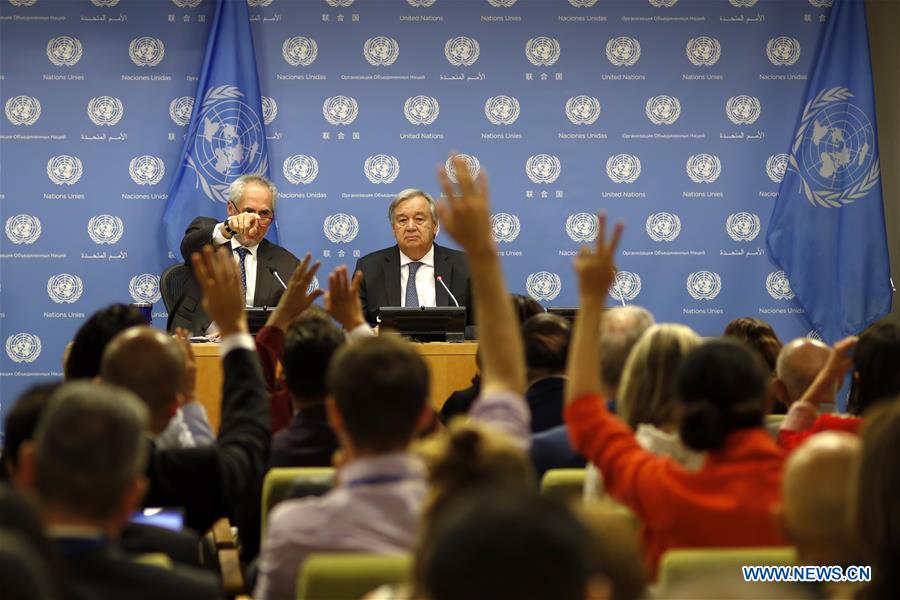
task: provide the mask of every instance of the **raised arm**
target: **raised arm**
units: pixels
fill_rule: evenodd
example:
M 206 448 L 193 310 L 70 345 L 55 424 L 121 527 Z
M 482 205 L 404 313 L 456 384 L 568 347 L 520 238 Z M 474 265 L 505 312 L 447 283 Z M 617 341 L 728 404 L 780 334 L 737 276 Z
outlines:
M 460 156 L 453 156 L 452 161 L 459 184 L 453 185 L 443 167 L 439 172 L 439 178 L 445 197 L 437 206 L 442 226 L 467 253 L 475 302 L 475 317 L 478 324 L 482 367 L 482 395 L 486 396 L 498 391 L 507 391 L 522 394 L 526 385 L 524 353 L 519 324 L 514 313 L 491 232 L 487 181 L 483 171 L 474 181 L 465 162 Z

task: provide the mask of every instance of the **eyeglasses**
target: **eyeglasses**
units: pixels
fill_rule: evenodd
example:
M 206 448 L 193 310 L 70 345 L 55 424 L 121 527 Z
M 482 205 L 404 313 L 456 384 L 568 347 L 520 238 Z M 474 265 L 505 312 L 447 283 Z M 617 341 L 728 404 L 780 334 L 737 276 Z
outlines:
M 399 229 L 406 228 L 410 222 L 410 218 L 403 216 L 399 216 L 394 221 L 394 227 Z M 429 220 L 425 216 L 421 215 L 416 215 L 412 220 L 413 224 L 418 227 L 425 226 Z
M 258 212 L 250 208 L 246 208 L 241 212 L 249 214 L 257 214 L 261 222 L 266 223 L 271 222 L 274 218 L 274 214 L 272 211 L 265 209 Z

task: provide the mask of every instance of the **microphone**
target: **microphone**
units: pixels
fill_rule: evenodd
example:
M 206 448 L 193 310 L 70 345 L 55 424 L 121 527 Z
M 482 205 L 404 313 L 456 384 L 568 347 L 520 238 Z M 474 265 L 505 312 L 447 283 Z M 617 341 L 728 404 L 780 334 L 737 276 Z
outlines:
M 444 282 L 442 276 L 438 275 L 436 279 L 447 292 L 454 303 L 456 307 L 460 307 L 459 303 L 453 294 Z
M 269 266 L 268 268 L 271 274 L 275 277 L 285 290 L 288 289 L 286 285 L 275 269 L 273 267 Z
M 623 307 L 626 307 L 626 303 L 618 280 L 616 277 L 614 280 L 614 284 L 616 292 L 617 292 Z M 617 274 L 617 269 L 616 272 Z

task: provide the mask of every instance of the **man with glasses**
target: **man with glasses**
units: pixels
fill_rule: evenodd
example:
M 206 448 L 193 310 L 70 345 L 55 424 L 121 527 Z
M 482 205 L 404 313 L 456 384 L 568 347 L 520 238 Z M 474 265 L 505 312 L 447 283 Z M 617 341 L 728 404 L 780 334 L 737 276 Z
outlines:
M 276 306 L 284 289 L 278 278 L 286 283 L 299 261 L 291 252 L 264 239 L 274 219 L 278 189 L 267 178 L 256 175 L 244 175 L 233 181 L 228 190 L 227 217 L 222 223 L 210 217 L 198 217 L 190 224 L 181 243 L 181 252 L 188 266 L 192 253 L 201 251 L 204 245 L 211 244 L 215 247 L 229 244 L 239 265 L 247 306 Z M 209 316 L 201 305 L 202 296 L 199 284 L 193 276 L 188 278 L 182 298 L 173 311 L 174 317 L 169 320 L 170 328 L 183 327 L 198 335 L 212 333 L 215 329 Z
M 375 324 L 380 307 L 456 306 L 447 289 L 451 292 L 460 306 L 467 307 L 468 321 L 471 325 L 473 313 L 471 302 L 468 265 L 464 253 L 437 245 L 433 241 L 439 230 L 436 207 L 433 199 L 426 191 L 410 188 L 402 191 L 394 198 L 388 209 L 388 216 L 397 245 L 371 253 L 359 259 L 355 270 L 362 273 L 359 291 L 367 321 Z M 438 281 L 439 276 L 444 285 Z

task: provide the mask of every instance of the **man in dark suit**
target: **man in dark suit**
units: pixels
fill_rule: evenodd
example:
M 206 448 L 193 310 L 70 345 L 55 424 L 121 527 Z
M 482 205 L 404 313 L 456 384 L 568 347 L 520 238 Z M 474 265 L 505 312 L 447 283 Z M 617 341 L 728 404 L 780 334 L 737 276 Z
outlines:
M 472 324 L 474 312 L 471 302 L 469 267 L 464 253 L 434 244 L 434 239 L 439 230 L 436 207 L 433 198 L 423 190 L 409 188 L 400 192 L 391 203 L 388 214 L 397 245 L 371 253 L 358 260 L 355 270 L 363 273 L 360 294 L 366 319 L 371 324 L 375 324 L 380 307 L 451 306 L 459 305 L 467 308 L 467 323 Z M 444 287 L 436 280 L 439 276 L 455 298 L 455 303 Z
M 26 442 L 22 456 L 23 483 L 37 494 L 48 533 L 62 556 L 72 597 L 103 600 L 125 598 L 151 599 L 160 598 L 222 598 L 222 593 L 214 575 L 187 567 L 164 569 L 136 562 L 123 551 L 118 542 L 120 532 L 139 505 L 147 486 L 143 471 L 147 456 L 147 447 L 144 438 L 149 412 L 132 393 L 112 385 L 74 382 L 63 385 L 54 395 L 40 422 L 33 441 Z
M 150 453 L 146 472 L 149 486 L 144 506 L 178 506 L 186 508 L 186 525 L 203 533 L 219 518 L 230 514 L 241 496 L 264 471 L 268 454 L 271 434 L 266 385 L 252 339 L 248 334 L 238 267 L 223 248 L 215 252 L 208 246 L 192 263 L 203 286 L 204 306 L 220 327 L 223 376 L 221 425 L 215 444 L 206 447 L 159 449 L 151 440 L 148 444 Z M 181 348 L 174 339 L 150 327 L 135 327 L 120 334 L 107 346 L 101 365 L 101 379 L 134 391 L 149 408 L 149 433 L 156 435 L 163 431 L 177 408 L 177 398 L 184 370 Z
M 227 220 L 220 222 L 208 217 L 198 217 L 189 225 L 181 244 L 181 254 L 189 267 L 191 254 L 201 250 L 204 245 L 211 244 L 215 247 L 227 245 L 233 250 L 241 268 L 247 306 L 276 306 L 284 289 L 278 277 L 286 283 L 299 261 L 291 252 L 264 239 L 274 217 L 277 194 L 275 186 L 266 178 L 255 175 L 244 175 L 235 180 L 228 189 Z M 185 284 L 184 293 L 173 310 L 167 326 L 171 332 L 176 327 L 185 327 L 195 334 L 206 334 L 212 321 L 202 305 L 200 287 L 192 271 Z

